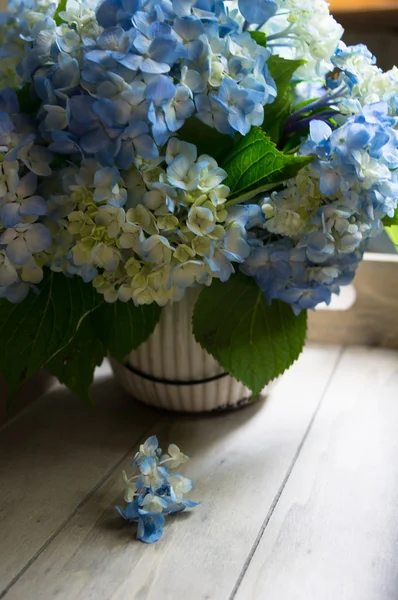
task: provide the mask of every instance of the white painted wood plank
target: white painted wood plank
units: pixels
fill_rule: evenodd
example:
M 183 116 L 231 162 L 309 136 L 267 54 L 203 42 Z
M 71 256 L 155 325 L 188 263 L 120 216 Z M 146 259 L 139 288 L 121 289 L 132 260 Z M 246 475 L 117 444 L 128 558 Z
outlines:
M 125 525 L 111 507 L 120 500 L 122 486 L 119 468 L 79 511 L 6 595 L 6 600 L 22 600 L 30 598 L 80 600 L 133 600 L 187 600 L 220 600 L 228 597 L 266 514 L 285 478 L 338 359 L 339 349 L 306 349 L 302 358 L 276 386 L 267 401 L 232 413 L 195 418 L 191 416 L 177 417 L 171 416 L 157 432 L 162 443 L 175 442 L 193 458 L 183 471 L 196 482 L 192 497 L 203 500 L 203 504 L 190 513 L 169 518 L 161 541 L 149 547 L 133 539 L 133 531 Z
M 396 600 L 398 596 L 398 385 L 398 351 L 347 349 L 342 359 L 294 468 L 236 595 L 235 600 Z
M 126 454 L 138 441 L 159 416 L 157 412 L 137 404 L 122 391 L 110 377 L 109 367 L 105 364 L 99 372 L 94 392 L 96 408 L 89 408 L 59 385 L 28 408 L 0 432 L 0 593 L 26 565 L 98 483 Z

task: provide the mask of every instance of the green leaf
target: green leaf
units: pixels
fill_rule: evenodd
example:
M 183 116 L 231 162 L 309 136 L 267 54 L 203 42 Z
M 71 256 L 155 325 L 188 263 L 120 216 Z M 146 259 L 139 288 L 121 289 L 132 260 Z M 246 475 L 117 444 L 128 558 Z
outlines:
M 294 98 L 291 82 L 292 77 L 295 71 L 306 62 L 299 60 L 287 60 L 275 55 L 270 57 L 267 63 L 271 74 L 275 81 L 277 88 L 277 97 L 273 103 L 264 107 L 265 114 L 262 128 L 276 144 L 280 141 L 286 120 L 290 114 Z
M 103 300 L 90 284 L 86 284 L 78 277 L 70 278 L 47 271 L 45 275 L 38 294 L 30 293 L 22 304 L 14 305 L 4 299 L 0 300 L 0 335 L 2 342 L 0 349 L 0 370 L 9 384 L 11 397 L 19 387 L 37 371 L 44 366 L 69 343 L 76 333 L 84 317 L 96 308 Z
M 40 107 L 40 101 L 32 97 L 31 88 L 31 84 L 27 84 L 15 92 L 18 100 L 20 111 L 23 115 L 24 114 L 36 115 Z
M 278 143 L 281 139 L 285 123 L 291 112 L 291 107 L 294 99 L 294 95 L 291 87 L 287 87 L 278 93 L 276 100 L 270 105 L 265 107 L 265 115 L 262 128 L 267 134 L 273 142 Z
M 385 216 L 382 220 L 383 225 L 386 227 L 390 227 L 395 225 L 398 226 L 398 208 L 397 208 L 393 217 L 391 217 Z
M 101 341 L 96 334 L 89 314 L 83 321 L 76 334 L 66 347 L 65 347 L 52 358 L 46 367 L 59 381 L 67 386 L 75 395 L 88 404 L 92 405 L 90 389 L 93 380 L 95 367 L 101 364 L 106 354 L 105 349 Z
M 253 127 L 247 135 L 241 139 L 227 157 L 222 165 L 229 175 L 225 183 L 231 191 L 227 205 L 235 204 L 249 199 L 255 195 L 272 187 L 279 183 L 295 176 L 299 170 L 312 161 L 314 157 L 286 155 L 279 151 L 274 144 L 259 127 Z
M 65 21 L 60 17 L 60 13 L 66 11 L 67 1 L 68 0 L 60 0 L 59 2 L 53 18 L 57 26 L 60 26 Z
M 250 36 L 254 39 L 257 44 L 263 47 L 266 47 L 267 43 L 267 37 L 265 33 L 260 31 L 250 31 Z
M 277 55 L 273 55 L 268 59 L 267 63 L 270 73 L 274 79 L 277 86 L 279 92 L 280 89 L 291 85 L 291 81 L 293 76 L 295 72 L 299 67 L 304 65 L 307 62 L 304 60 L 291 60 L 285 59 Z
M 288 138 L 285 145 L 281 149 L 281 151 L 285 154 L 294 154 L 298 152 L 302 144 L 303 136 L 303 131 L 296 133 Z
M 289 305 L 275 300 L 270 306 L 265 302 L 263 294 L 253 279 L 237 273 L 225 283 L 215 280 L 211 286 L 202 291 L 194 310 L 193 323 L 193 331 L 196 339 L 222 366 L 226 370 L 252 390 L 254 395 L 258 394 L 267 384 L 285 371 L 300 355 L 305 341 L 307 317 L 305 311 L 296 317 Z
M 397 225 L 393 225 L 386 228 L 386 231 L 392 241 L 398 250 L 398 223 Z
M 208 126 L 196 118 L 193 117 L 186 120 L 183 126 L 178 132 L 180 139 L 196 145 L 198 150 L 198 155 L 205 154 L 209 154 L 218 161 L 222 160 L 228 153 L 234 144 L 234 140 L 230 135 L 222 134 L 215 129 Z
M 126 356 L 134 349 L 147 340 L 153 332 L 159 320 L 161 312 L 161 308 L 156 303 L 136 307 L 132 301 L 125 303 L 118 301 L 111 304 L 103 303 L 93 315 L 93 320 L 95 324 L 95 329 L 102 342 L 112 356 L 122 362 Z
M 300 102 L 294 106 L 295 111 L 299 110 L 319 100 L 319 97 L 312 97 L 314 98 L 309 98 L 304 100 Z
M 398 250 L 398 208 L 397 208 L 393 217 L 389 217 L 387 216 L 382 219 L 382 222 L 388 235 Z

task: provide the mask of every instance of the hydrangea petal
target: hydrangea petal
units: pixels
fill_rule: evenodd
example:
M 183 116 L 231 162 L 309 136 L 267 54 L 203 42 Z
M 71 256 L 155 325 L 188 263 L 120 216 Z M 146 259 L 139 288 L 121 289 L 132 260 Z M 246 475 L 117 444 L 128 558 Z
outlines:
M 49 248 L 52 242 L 52 236 L 49 230 L 43 224 L 39 223 L 35 223 L 28 228 L 25 234 L 26 244 L 30 252 L 34 253 L 43 251 Z
M 239 0 L 238 3 L 239 9 L 246 21 L 251 24 L 263 24 L 271 18 L 276 13 L 278 6 L 275 0 Z
M 8 244 L 7 249 L 7 254 L 10 259 L 14 264 L 19 265 L 23 265 L 29 260 L 31 256 L 31 252 L 28 247 L 26 241 L 21 237 L 17 237 Z

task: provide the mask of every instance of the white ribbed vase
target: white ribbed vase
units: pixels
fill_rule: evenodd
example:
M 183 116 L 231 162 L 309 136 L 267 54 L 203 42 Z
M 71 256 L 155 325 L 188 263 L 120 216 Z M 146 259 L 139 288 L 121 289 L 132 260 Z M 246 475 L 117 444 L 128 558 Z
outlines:
M 127 392 L 140 401 L 167 410 L 187 412 L 200 412 L 236 408 L 249 403 L 251 399 L 251 393 L 249 389 L 229 375 L 225 373 L 218 363 L 197 343 L 192 333 L 192 312 L 199 290 L 189 290 L 184 299 L 180 302 L 168 305 L 163 308 L 161 318 L 152 335 L 148 340 L 128 356 L 124 366 L 111 358 L 111 363 L 116 377 Z

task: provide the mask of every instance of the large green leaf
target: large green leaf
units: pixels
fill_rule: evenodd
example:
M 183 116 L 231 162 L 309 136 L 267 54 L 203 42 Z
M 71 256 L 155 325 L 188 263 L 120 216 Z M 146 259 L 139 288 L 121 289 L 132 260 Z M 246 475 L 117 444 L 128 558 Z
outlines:
M 277 184 L 295 176 L 299 170 L 312 161 L 314 157 L 286 155 L 279 151 L 274 144 L 259 127 L 253 127 L 247 135 L 240 140 L 221 165 L 228 172 L 228 178 L 224 183 L 230 188 L 231 192 L 229 198 L 228 205 L 235 204 L 249 199 L 258 193 L 269 189 Z
M 92 404 L 90 392 L 90 388 L 93 381 L 95 367 L 101 365 L 106 353 L 105 349 L 100 339 L 96 336 L 90 315 L 88 315 L 83 321 L 76 334 L 69 344 L 54 356 L 46 366 L 46 367 L 60 382 L 64 384 L 77 396 L 88 404 Z
M 285 123 L 291 112 L 291 107 L 294 100 L 294 93 L 290 87 L 287 87 L 280 92 L 279 92 L 275 101 L 271 104 L 264 107 L 264 111 L 265 113 L 262 127 L 272 141 L 277 144 L 281 140 Z
M 219 132 L 214 128 L 210 127 L 194 117 L 186 120 L 182 128 L 177 132 L 180 139 L 196 145 L 198 150 L 198 155 L 205 154 L 209 154 L 218 161 L 225 157 L 234 145 L 235 141 L 230 135 L 223 134 Z
M 304 65 L 307 62 L 304 60 L 291 60 L 285 59 L 277 55 L 273 55 L 267 60 L 267 65 L 272 76 L 273 77 L 278 88 L 278 90 L 291 85 L 292 78 L 295 72 L 299 67 Z
M 102 298 L 91 285 L 85 283 L 78 277 L 68 278 L 61 274 L 57 274 L 47 271 L 37 295 L 31 291 L 22 304 L 13 305 L 4 299 L 0 300 L 0 335 L 2 342 L 0 349 L 0 371 L 6 379 L 10 388 L 10 395 L 13 395 L 20 385 L 46 364 L 69 343 L 76 333 L 84 317 L 96 308 L 102 302 Z
M 254 395 L 258 394 L 265 385 L 285 371 L 300 355 L 305 341 L 307 320 L 305 311 L 295 317 L 290 305 L 275 300 L 270 306 L 265 302 L 263 294 L 253 279 L 237 273 L 225 283 L 215 280 L 211 286 L 203 290 L 195 307 L 193 319 L 193 331 L 196 339 L 222 366 L 226 370 L 252 390 Z
M 134 349 L 147 340 L 152 333 L 159 320 L 161 312 L 161 308 L 155 303 L 136 307 L 132 301 L 125 303 L 118 301 L 112 304 L 103 303 L 93 315 L 93 321 L 95 325 L 95 333 L 101 338 L 102 342 L 112 356 L 121 361 Z
M 277 97 L 273 103 L 264 107 L 264 119 L 262 128 L 272 140 L 276 143 L 280 141 L 286 120 L 290 114 L 294 98 L 291 82 L 292 77 L 295 71 L 306 62 L 299 60 L 287 60 L 275 55 L 270 57 L 267 64 L 277 86 Z
M 48 363 L 47 368 L 74 393 L 84 401 L 91 404 L 90 388 L 93 380 L 95 367 L 101 364 L 104 357 L 108 352 L 121 361 L 133 349 L 137 347 L 150 336 L 159 319 L 161 308 L 155 304 L 136 308 L 132 301 L 126 304 L 119 302 L 111 304 L 103 303 L 92 313 L 85 318 L 76 335 L 66 347 L 62 350 Z

